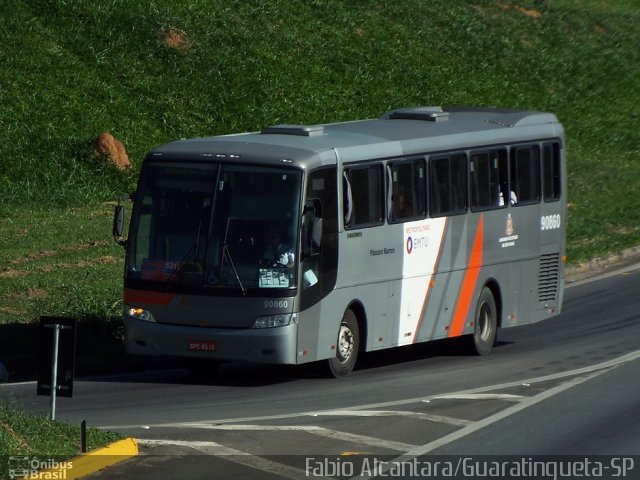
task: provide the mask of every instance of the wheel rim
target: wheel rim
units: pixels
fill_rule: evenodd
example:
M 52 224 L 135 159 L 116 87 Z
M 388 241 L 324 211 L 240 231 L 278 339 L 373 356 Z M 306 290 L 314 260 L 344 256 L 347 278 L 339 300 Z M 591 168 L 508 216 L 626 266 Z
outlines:
M 479 336 L 482 341 L 486 341 L 489 340 L 492 334 L 492 315 L 490 306 L 486 303 L 483 303 L 481 307 L 479 316 L 478 321 L 479 332 Z
M 338 352 L 337 359 L 342 363 L 346 363 L 352 355 L 354 347 L 355 339 L 353 334 L 351 330 L 347 325 L 343 324 L 340 328 L 338 339 Z

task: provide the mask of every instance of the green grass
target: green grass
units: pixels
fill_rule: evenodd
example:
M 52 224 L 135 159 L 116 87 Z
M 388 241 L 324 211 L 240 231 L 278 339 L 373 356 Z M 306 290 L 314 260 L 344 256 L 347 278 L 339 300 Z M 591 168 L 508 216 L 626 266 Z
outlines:
M 121 333 L 119 318 L 123 252 L 110 238 L 112 200 L 135 189 L 135 179 L 145 152 L 157 144 L 181 138 L 255 130 L 267 124 L 328 122 L 373 117 L 402 106 L 454 104 L 499 106 L 555 112 L 566 128 L 569 181 L 568 259 L 571 264 L 640 244 L 640 210 L 637 198 L 640 185 L 640 10 L 636 0 L 458 0 L 407 1 L 339 0 L 192 0 L 188 2 L 125 0 L 3 0 L 0 4 L 0 326 L 0 358 L 15 376 L 32 356 L 33 323 L 41 314 L 78 317 L 85 340 L 82 355 L 100 350 L 105 343 L 116 352 Z M 124 144 L 134 165 L 130 173 L 117 172 L 94 153 L 92 142 L 103 131 L 109 131 Z M 168 45 L 165 38 L 171 30 L 184 36 L 183 45 Z
M 4 0 L 0 40 L 0 168 L 0 207 L 4 223 L 21 215 L 23 207 L 40 212 L 103 202 L 131 189 L 144 152 L 159 143 L 179 138 L 253 130 L 266 124 L 326 122 L 376 116 L 389 109 L 402 106 L 440 104 L 490 105 L 543 110 L 555 112 L 566 127 L 570 183 L 569 262 L 575 262 L 640 243 L 640 210 L 633 200 L 638 174 L 640 81 L 640 11 L 635 0 L 547 1 L 422 1 L 390 2 L 322 0 L 311 1 L 239 2 L 193 0 L 187 4 L 167 1 L 107 0 L 98 3 L 88 0 Z M 91 142 L 101 131 L 110 131 L 124 143 L 136 167 L 131 174 L 122 174 L 104 166 L 92 153 Z M 171 28 L 183 33 L 187 41 L 185 48 L 166 46 L 164 36 Z
M 0 264 L 5 266 L 0 272 L 3 296 L 7 301 L 0 303 L 0 324 L 16 320 L 24 322 L 52 312 L 61 315 L 77 316 L 84 319 L 100 318 L 117 314 L 118 306 L 116 301 L 122 291 L 117 282 L 122 275 L 122 248 L 115 245 L 109 235 L 113 209 L 113 205 L 97 203 L 86 207 L 39 209 L 19 208 L 10 216 L 3 219 L 3 234 L 0 238 Z
M 26 413 L 20 410 L 7 405 L 0 404 L 0 443 L 2 455 L 0 459 L 0 478 L 9 478 L 9 456 L 26 457 L 37 459 L 41 464 L 53 461 L 60 462 L 78 455 L 81 453 L 80 425 L 71 425 Z M 91 450 L 122 438 L 122 436 L 111 432 L 107 432 L 88 427 L 87 432 L 87 449 Z

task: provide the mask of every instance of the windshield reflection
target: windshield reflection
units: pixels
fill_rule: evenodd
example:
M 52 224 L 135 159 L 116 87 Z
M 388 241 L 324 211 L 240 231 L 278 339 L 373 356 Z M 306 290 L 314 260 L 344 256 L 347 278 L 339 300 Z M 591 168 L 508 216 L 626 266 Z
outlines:
M 174 287 L 233 288 L 244 292 L 248 289 L 271 289 L 296 287 L 297 259 L 296 251 L 301 177 L 301 172 L 289 169 L 268 168 L 245 165 L 189 164 L 177 164 L 148 164 L 142 174 L 133 215 L 127 270 L 128 280 L 159 283 L 168 291 Z

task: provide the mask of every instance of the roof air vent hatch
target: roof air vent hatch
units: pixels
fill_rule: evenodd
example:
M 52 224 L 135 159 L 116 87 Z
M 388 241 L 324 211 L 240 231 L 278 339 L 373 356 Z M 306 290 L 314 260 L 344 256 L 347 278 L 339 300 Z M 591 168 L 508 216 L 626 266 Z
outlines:
M 383 119 L 407 119 L 429 121 L 437 122 L 441 121 L 448 120 L 449 116 L 449 112 L 444 112 L 441 106 L 429 106 L 425 107 L 404 108 L 391 111 L 382 116 Z
M 318 136 L 324 134 L 324 127 L 321 125 L 277 125 L 273 126 L 262 127 L 261 134 L 281 134 L 286 135 L 309 136 Z

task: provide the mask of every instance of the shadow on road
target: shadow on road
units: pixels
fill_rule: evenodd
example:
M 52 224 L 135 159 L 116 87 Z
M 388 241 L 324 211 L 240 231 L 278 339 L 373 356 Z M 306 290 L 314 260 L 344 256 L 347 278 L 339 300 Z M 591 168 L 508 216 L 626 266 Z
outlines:
M 189 385 L 209 385 L 244 388 L 249 387 L 259 387 L 316 378 L 320 379 L 326 376 L 320 362 L 301 365 L 273 365 L 237 362 L 230 362 L 217 365 L 212 363 L 209 369 L 205 360 L 199 368 L 186 368 L 180 359 L 148 358 L 143 369 L 135 369 L 140 357 L 129 357 L 132 362 L 132 370 L 127 373 L 118 373 L 111 375 L 100 375 L 82 378 L 83 381 L 98 382 L 176 384 Z M 353 375 L 365 374 L 376 369 L 395 370 L 409 363 L 439 360 L 450 361 L 456 358 L 462 358 L 472 356 L 459 339 L 446 339 L 373 352 L 361 353 Z M 499 349 L 513 342 L 498 341 L 494 348 Z M 336 381 L 347 380 L 348 377 Z

